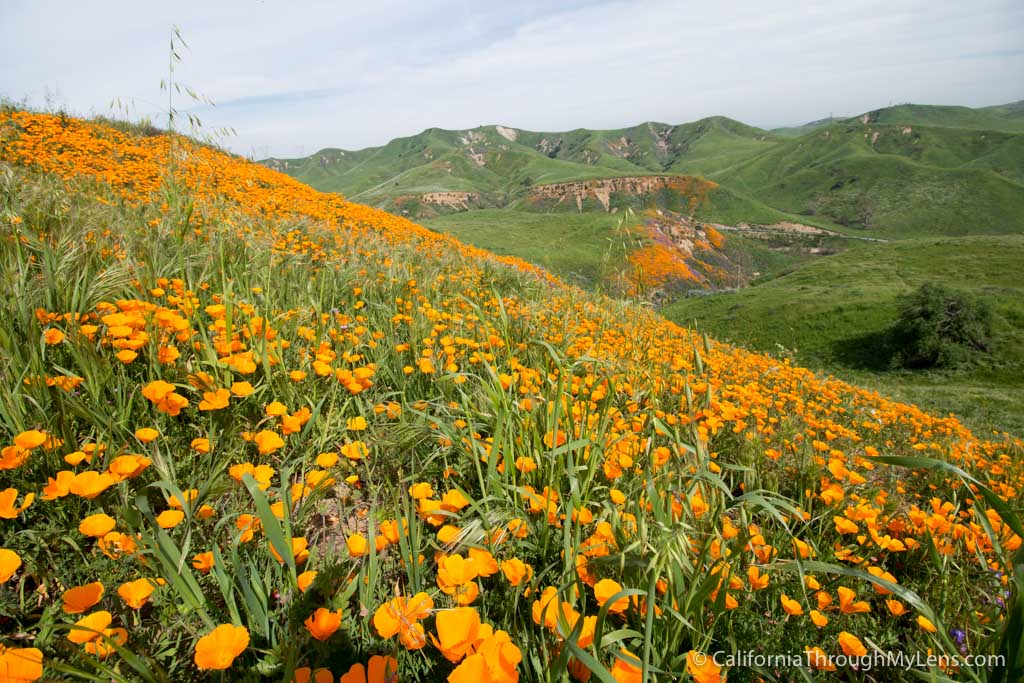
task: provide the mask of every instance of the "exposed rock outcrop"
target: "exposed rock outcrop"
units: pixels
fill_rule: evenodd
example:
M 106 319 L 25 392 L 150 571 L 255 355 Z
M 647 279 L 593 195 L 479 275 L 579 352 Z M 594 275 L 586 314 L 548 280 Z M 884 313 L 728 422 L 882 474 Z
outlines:
M 468 210 L 471 204 L 476 203 L 480 201 L 480 194 L 471 192 L 445 191 L 425 193 L 419 196 L 420 201 L 429 204 L 437 205 L 456 210 Z
M 611 199 L 613 194 L 619 193 L 639 197 L 667 189 L 684 194 L 703 197 L 706 191 L 716 186 L 712 182 L 692 176 L 626 176 L 614 178 L 585 180 L 532 186 L 529 191 L 528 200 L 553 200 L 557 202 L 575 201 L 578 210 L 583 211 L 583 202 L 588 199 L 596 199 L 606 211 L 611 211 Z

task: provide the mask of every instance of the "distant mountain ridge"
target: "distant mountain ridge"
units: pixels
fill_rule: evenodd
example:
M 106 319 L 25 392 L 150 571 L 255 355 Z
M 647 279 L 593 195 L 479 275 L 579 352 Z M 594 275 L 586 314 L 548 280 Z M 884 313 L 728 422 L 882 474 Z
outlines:
M 701 176 L 715 185 L 702 196 L 697 217 L 726 223 L 796 220 L 834 229 L 886 235 L 1024 232 L 1024 102 L 977 109 L 926 105 L 897 105 L 842 119 L 824 119 L 793 128 L 768 131 L 720 115 L 678 125 L 650 122 L 622 129 L 537 132 L 495 124 L 467 130 L 428 129 L 419 134 L 361 150 L 323 149 L 308 157 L 261 161 L 321 190 L 339 192 L 351 198 L 416 218 L 428 218 L 453 212 L 495 208 L 529 211 L 617 211 L 624 208 L 661 208 L 684 211 L 694 197 L 678 191 L 701 183 L 671 183 L 656 188 L 647 182 L 620 182 L 600 201 L 586 202 L 567 196 L 561 201 L 533 202 L 538 187 L 603 179 L 657 176 Z

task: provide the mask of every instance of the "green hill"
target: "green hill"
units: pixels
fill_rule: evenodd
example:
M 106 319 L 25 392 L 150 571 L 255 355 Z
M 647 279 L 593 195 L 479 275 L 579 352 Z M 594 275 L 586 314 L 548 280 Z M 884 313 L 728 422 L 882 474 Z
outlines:
M 659 175 L 704 175 L 727 168 L 777 143 L 779 138 L 763 131 L 720 116 L 678 126 L 650 122 L 626 129 L 595 131 L 582 129 L 560 133 L 527 131 L 499 126 L 486 126 L 464 131 L 429 129 L 415 136 L 396 139 L 383 146 L 356 151 L 325 149 L 302 159 L 268 159 L 263 162 L 321 190 L 339 192 L 353 199 L 423 217 L 472 208 L 503 208 L 522 203 L 533 187 L 584 180 Z M 433 193 L 465 193 L 458 197 L 434 197 Z
M 321 190 L 339 192 L 352 199 L 421 219 L 480 209 L 539 211 L 613 212 L 623 208 L 684 209 L 692 198 L 684 193 L 636 189 L 645 183 L 620 183 L 610 191 L 599 183 L 559 189 L 561 194 L 551 202 L 551 185 L 623 178 L 699 176 L 713 180 L 718 186 L 702 195 L 696 217 L 712 222 L 730 224 L 792 221 L 884 239 L 933 234 L 959 235 L 1016 233 L 1024 230 L 1024 106 L 1020 103 L 981 108 L 902 104 L 839 120 L 824 119 L 793 128 L 766 131 L 720 116 L 678 125 L 650 122 L 623 129 L 538 132 L 500 126 L 486 126 L 460 131 L 433 128 L 379 147 L 355 151 L 328 148 L 301 159 L 268 159 L 263 162 Z
M 802 216 L 813 222 L 830 224 L 888 238 L 929 234 L 1015 233 L 1024 230 L 1024 134 L 989 131 L 865 123 L 858 121 L 840 122 L 779 144 L 721 173 L 708 176 L 723 186 L 752 197 L 773 208 Z
M 954 411 L 982 428 L 997 425 L 1024 434 L 1024 412 L 1018 399 L 1024 384 L 1024 286 L 1019 275 L 1024 259 L 1024 236 L 977 237 L 904 240 L 887 244 L 866 244 L 837 255 L 810 261 L 795 271 L 738 291 L 681 299 L 662 309 L 664 315 L 679 322 L 694 321 L 709 333 L 761 350 L 794 355 L 800 363 L 830 370 L 841 377 L 941 412 Z M 968 292 L 987 302 L 995 314 L 996 324 L 992 350 L 973 365 L 952 371 L 914 372 L 889 370 L 879 352 L 881 336 L 897 315 L 897 298 L 926 282 L 934 282 Z
M 1009 132 L 1024 132 L 1024 101 L 1007 104 L 974 109 L 960 106 L 921 105 L 903 104 L 869 112 L 860 117 L 868 122 L 877 123 L 937 126 L 983 130 L 997 130 Z
M 875 123 L 962 128 L 1011 132 L 1024 132 L 1024 100 L 1017 102 L 973 109 L 961 106 L 903 104 L 870 111 L 856 117 L 831 117 L 821 119 L 797 126 L 774 128 L 770 132 L 778 136 L 797 137 L 838 122 L 859 120 L 863 123 Z
M 680 322 L 695 318 L 712 333 L 768 351 L 789 349 L 801 361 L 941 411 L 956 411 L 982 427 L 997 424 L 1024 433 L 1024 416 L 1013 396 L 1024 387 L 1024 311 L 1018 275 L 1024 262 L 1024 102 L 981 108 L 906 104 L 767 132 L 721 116 L 679 125 L 650 122 L 623 129 L 537 132 L 492 125 L 460 131 L 434 129 L 357 152 L 329 148 L 307 158 L 263 162 L 314 186 L 424 221 L 429 227 L 500 254 L 517 256 L 587 288 L 647 297 Z M 970 289 L 989 302 L 998 314 L 998 343 L 981 364 L 951 372 L 898 372 L 874 366 L 863 355 L 895 317 L 897 297 L 927 280 Z M 701 223 L 755 227 L 724 232 L 723 242 L 710 247 Z M 738 287 L 738 291 L 687 298 L 685 291 Z M 648 287 L 614 289 L 624 279 Z

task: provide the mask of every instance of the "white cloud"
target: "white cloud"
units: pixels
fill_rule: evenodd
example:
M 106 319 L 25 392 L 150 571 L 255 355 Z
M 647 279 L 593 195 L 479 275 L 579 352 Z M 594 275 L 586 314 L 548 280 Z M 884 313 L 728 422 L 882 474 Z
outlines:
M 285 3 L 273 0 L 217 3 L 184 1 L 141 9 L 137 3 L 76 3 L 0 0 L 0 93 L 42 104 L 46 91 L 73 111 L 103 113 L 112 98 L 135 98 L 139 113 L 157 114 L 167 106 L 157 84 L 166 76 L 170 25 L 179 24 L 191 50 L 185 50 L 177 77 L 221 105 L 201 115 L 207 124 L 234 127 L 238 134 L 227 143 L 238 152 L 287 156 L 310 153 L 323 146 L 363 147 L 435 126 L 455 129 L 497 122 L 539 130 L 629 125 L 651 119 L 675 123 L 719 113 L 761 126 L 795 123 L 831 114 L 847 114 L 904 101 L 982 105 L 1024 98 L 1024 5 L 1015 0 L 948 1 L 944 0 L 822 0 L 812 3 L 654 1 L 485 3 L 468 0 Z

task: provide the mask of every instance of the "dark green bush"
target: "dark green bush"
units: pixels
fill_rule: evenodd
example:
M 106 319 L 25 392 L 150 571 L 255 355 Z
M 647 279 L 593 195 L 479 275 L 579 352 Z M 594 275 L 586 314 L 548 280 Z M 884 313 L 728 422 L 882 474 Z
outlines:
M 913 292 L 901 298 L 899 316 L 892 330 L 892 338 L 896 351 L 892 361 L 894 365 L 910 368 L 950 367 L 966 362 L 980 352 L 988 352 L 992 329 L 992 316 L 987 304 L 966 294 L 932 283 L 926 283 Z

